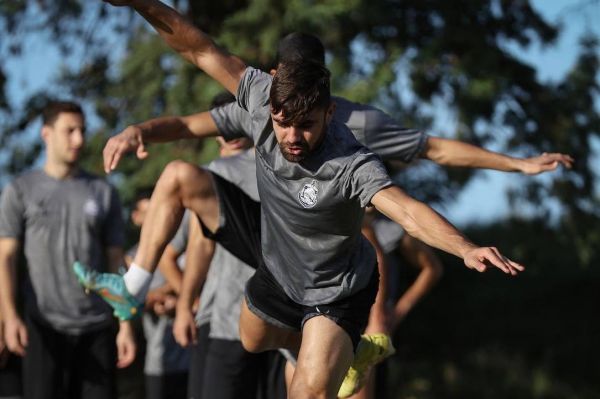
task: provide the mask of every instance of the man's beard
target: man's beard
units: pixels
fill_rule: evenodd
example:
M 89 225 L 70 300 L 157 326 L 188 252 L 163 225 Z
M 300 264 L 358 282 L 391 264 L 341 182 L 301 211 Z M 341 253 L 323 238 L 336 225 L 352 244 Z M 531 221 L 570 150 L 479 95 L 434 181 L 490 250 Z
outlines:
M 287 161 L 296 163 L 302 161 L 308 154 L 310 150 L 308 143 L 303 141 L 296 143 L 279 143 L 279 147 L 281 152 L 283 156 Z M 297 154 L 291 153 L 290 150 L 292 147 L 297 148 L 299 147 L 301 151 Z

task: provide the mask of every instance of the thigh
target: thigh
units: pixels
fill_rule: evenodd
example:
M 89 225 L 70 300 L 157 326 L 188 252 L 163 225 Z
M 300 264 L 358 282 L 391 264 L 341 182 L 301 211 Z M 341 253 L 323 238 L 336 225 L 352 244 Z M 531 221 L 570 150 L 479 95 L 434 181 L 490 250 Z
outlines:
M 205 383 L 203 387 L 202 398 L 219 399 L 255 399 L 258 383 L 258 377 L 261 369 L 265 366 L 262 354 L 253 354 L 248 352 L 244 349 L 239 341 L 211 339 L 207 356 L 204 378 Z
M 21 398 L 22 393 L 21 370 L 21 359 L 17 356 L 9 353 L 7 363 L 2 367 L 0 367 L 0 399 L 4 399 Z
M 344 330 L 350 338 L 355 351 L 360 341 L 361 335 L 364 331 L 368 322 L 370 310 L 378 291 L 379 283 L 379 275 L 376 267 L 366 287 L 352 295 L 332 303 L 314 306 L 305 306 L 304 313 L 303 323 L 315 316 L 324 316 L 332 320 Z
M 49 327 L 41 323 L 30 316 L 26 316 L 25 319 L 28 335 L 28 344 L 26 349 L 26 353 L 22 360 L 22 369 L 23 391 L 24 399 L 53 399 L 59 397 L 64 397 L 66 394 L 63 388 L 63 359 L 65 349 L 63 337 L 58 333 Z
M 308 391 L 317 394 L 324 394 L 328 398 L 335 398 L 345 375 L 353 359 L 353 348 L 352 341 L 346 331 L 332 320 L 324 316 L 315 316 L 305 323 L 302 334 L 302 344 L 299 351 L 297 363 L 290 389 L 290 397 L 304 396 Z
M 72 366 L 74 367 L 72 374 L 74 378 L 75 390 L 74 397 L 80 397 L 88 399 L 109 399 L 114 398 L 116 391 L 116 365 L 117 359 L 115 339 L 116 339 L 116 331 L 112 328 L 106 328 L 99 331 L 85 334 L 79 338 L 75 359 Z
M 299 348 L 301 337 L 299 331 L 291 328 L 280 322 L 278 316 L 254 302 L 248 297 L 242 301 L 242 307 L 240 315 L 240 335 L 243 345 L 248 351 L 255 352 L 259 352 L 281 348 L 285 348 L 297 352 Z
M 187 389 L 187 397 L 190 399 L 202 399 L 202 392 L 203 380 L 209 344 L 209 340 L 208 336 L 210 331 L 210 324 L 204 324 L 198 328 L 197 343 L 191 347 L 191 355 Z

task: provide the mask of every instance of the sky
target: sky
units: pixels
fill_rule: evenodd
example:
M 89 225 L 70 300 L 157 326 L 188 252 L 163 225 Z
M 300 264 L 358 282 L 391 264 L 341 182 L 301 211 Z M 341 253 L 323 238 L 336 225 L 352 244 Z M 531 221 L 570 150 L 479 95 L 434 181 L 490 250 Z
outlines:
M 556 45 L 546 48 L 535 46 L 525 49 L 514 47 L 511 50 L 525 61 L 537 67 L 540 79 L 555 81 L 561 79 L 573 64 L 578 50 L 578 42 L 582 34 L 587 30 L 591 30 L 600 36 L 600 0 L 532 0 L 532 4 L 548 21 L 561 23 L 563 30 Z M 505 193 L 522 181 L 513 174 L 491 171 L 482 171 L 472 180 L 451 205 L 438 209 L 448 218 L 459 225 L 491 221 L 516 212 L 526 212 L 526 210 L 510 210 Z M 20 104 L 28 95 L 47 86 L 57 74 L 61 60 L 56 51 L 46 44 L 48 39 L 42 36 L 31 37 L 26 44 L 23 57 L 17 58 L 9 64 L 8 72 L 11 77 L 8 83 L 9 93 L 11 93 L 13 104 Z M 447 126 L 453 122 L 451 114 L 439 113 L 435 126 Z M 545 175 L 530 178 L 537 179 L 551 179 L 552 175 Z M 90 120 L 89 130 L 94 131 L 94 121 Z M 67 62 L 83 62 L 75 57 Z M 600 143 L 595 143 L 598 149 L 600 154 Z

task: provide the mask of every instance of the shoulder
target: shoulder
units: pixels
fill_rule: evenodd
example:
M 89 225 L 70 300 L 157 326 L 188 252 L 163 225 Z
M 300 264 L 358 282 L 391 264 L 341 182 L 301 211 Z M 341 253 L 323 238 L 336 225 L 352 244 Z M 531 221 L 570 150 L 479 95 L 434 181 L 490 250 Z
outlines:
M 36 169 L 33 170 L 27 171 L 22 173 L 17 176 L 4 187 L 3 191 L 8 190 L 13 190 L 20 191 L 25 190 L 28 188 L 33 188 L 38 187 L 38 183 L 42 180 L 48 179 L 43 171 Z

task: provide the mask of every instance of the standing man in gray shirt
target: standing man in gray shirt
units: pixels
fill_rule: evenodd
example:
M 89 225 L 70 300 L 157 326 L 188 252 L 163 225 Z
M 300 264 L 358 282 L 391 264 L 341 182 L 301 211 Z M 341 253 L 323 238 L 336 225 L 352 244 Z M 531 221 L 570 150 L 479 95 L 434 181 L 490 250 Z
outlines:
M 135 344 L 130 324 L 122 321 L 117 335 L 111 309 L 98 296 L 86 296 L 70 266 L 77 260 L 88 263 L 94 270 L 115 272 L 123 259 L 123 228 L 120 203 L 116 192 L 107 182 L 80 169 L 78 163 L 84 143 L 84 115 L 79 105 L 71 102 L 52 102 L 44 109 L 41 135 L 46 147 L 46 160 L 43 169 L 23 173 L 4 188 L 0 201 L 0 306 L 4 321 L 4 333 L 8 349 L 23 357 L 24 398 L 31 399 L 79 398 L 112 399 L 115 393 L 115 366 L 125 367 L 133 361 L 135 354 Z M 25 303 L 22 312 L 18 312 L 15 300 L 17 294 L 16 267 L 21 245 L 27 262 L 27 271 L 22 294 Z
M 332 121 L 335 107 L 330 98 L 329 73 L 321 64 L 309 62 L 295 62 L 281 66 L 273 80 L 269 75 L 248 67 L 239 59 L 217 48 L 210 38 L 195 28 L 172 9 L 157 1 L 116 1 L 112 4 L 130 4 L 154 26 L 166 41 L 236 96 L 239 104 L 252 115 L 253 137 L 257 150 L 257 180 L 261 201 L 260 212 L 256 212 L 252 199 L 245 200 L 240 190 L 214 175 L 201 179 L 207 183 L 194 188 L 177 186 L 168 191 L 158 190 L 159 185 L 171 184 L 161 177 L 151 201 L 147 224 L 143 226 L 140 247 L 133 264 L 125 277 L 98 275 L 77 267 L 82 283 L 94 289 L 101 289 L 95 282 L 109 282 L 103 287 L 132 305 L 146 293 L 151 274 L 165 246 L 174 233 L 185 206 L 193 210 L 211 232 L 223 242 L 231 243 L 245 228 L 250 240 L 237 257 L 248 257 L 259 268 L 248 284 L 240 321 L 242 342 L 247 350 L 256 351 L 285 347 L 298 353 L 298 361 L 290 389 L 290 397 L 335 398 L 346 373 L 355 382 L 371 365 L 389 353 L 389 342 L 362 341 L 359 334 L 366 324 L 370 307 L 374 300 L 378 281 L 374 251 L 360 232 L 364 207 L 370 204 L 402 225 L 413 235 L 430 244 L 463 258 L 467 267 L 482 271 L 493 265 L 513 276 L 524 267 L 507 259 L 493 247 L 477 247 L 430 208 L 409 197 L 392 185 L 379 159 L 355 140 L 348 128 Z M 218 191 L 219 201 L 215 199 L 212 189 Z M 122 317 L 132 316 L 120 308 Z

